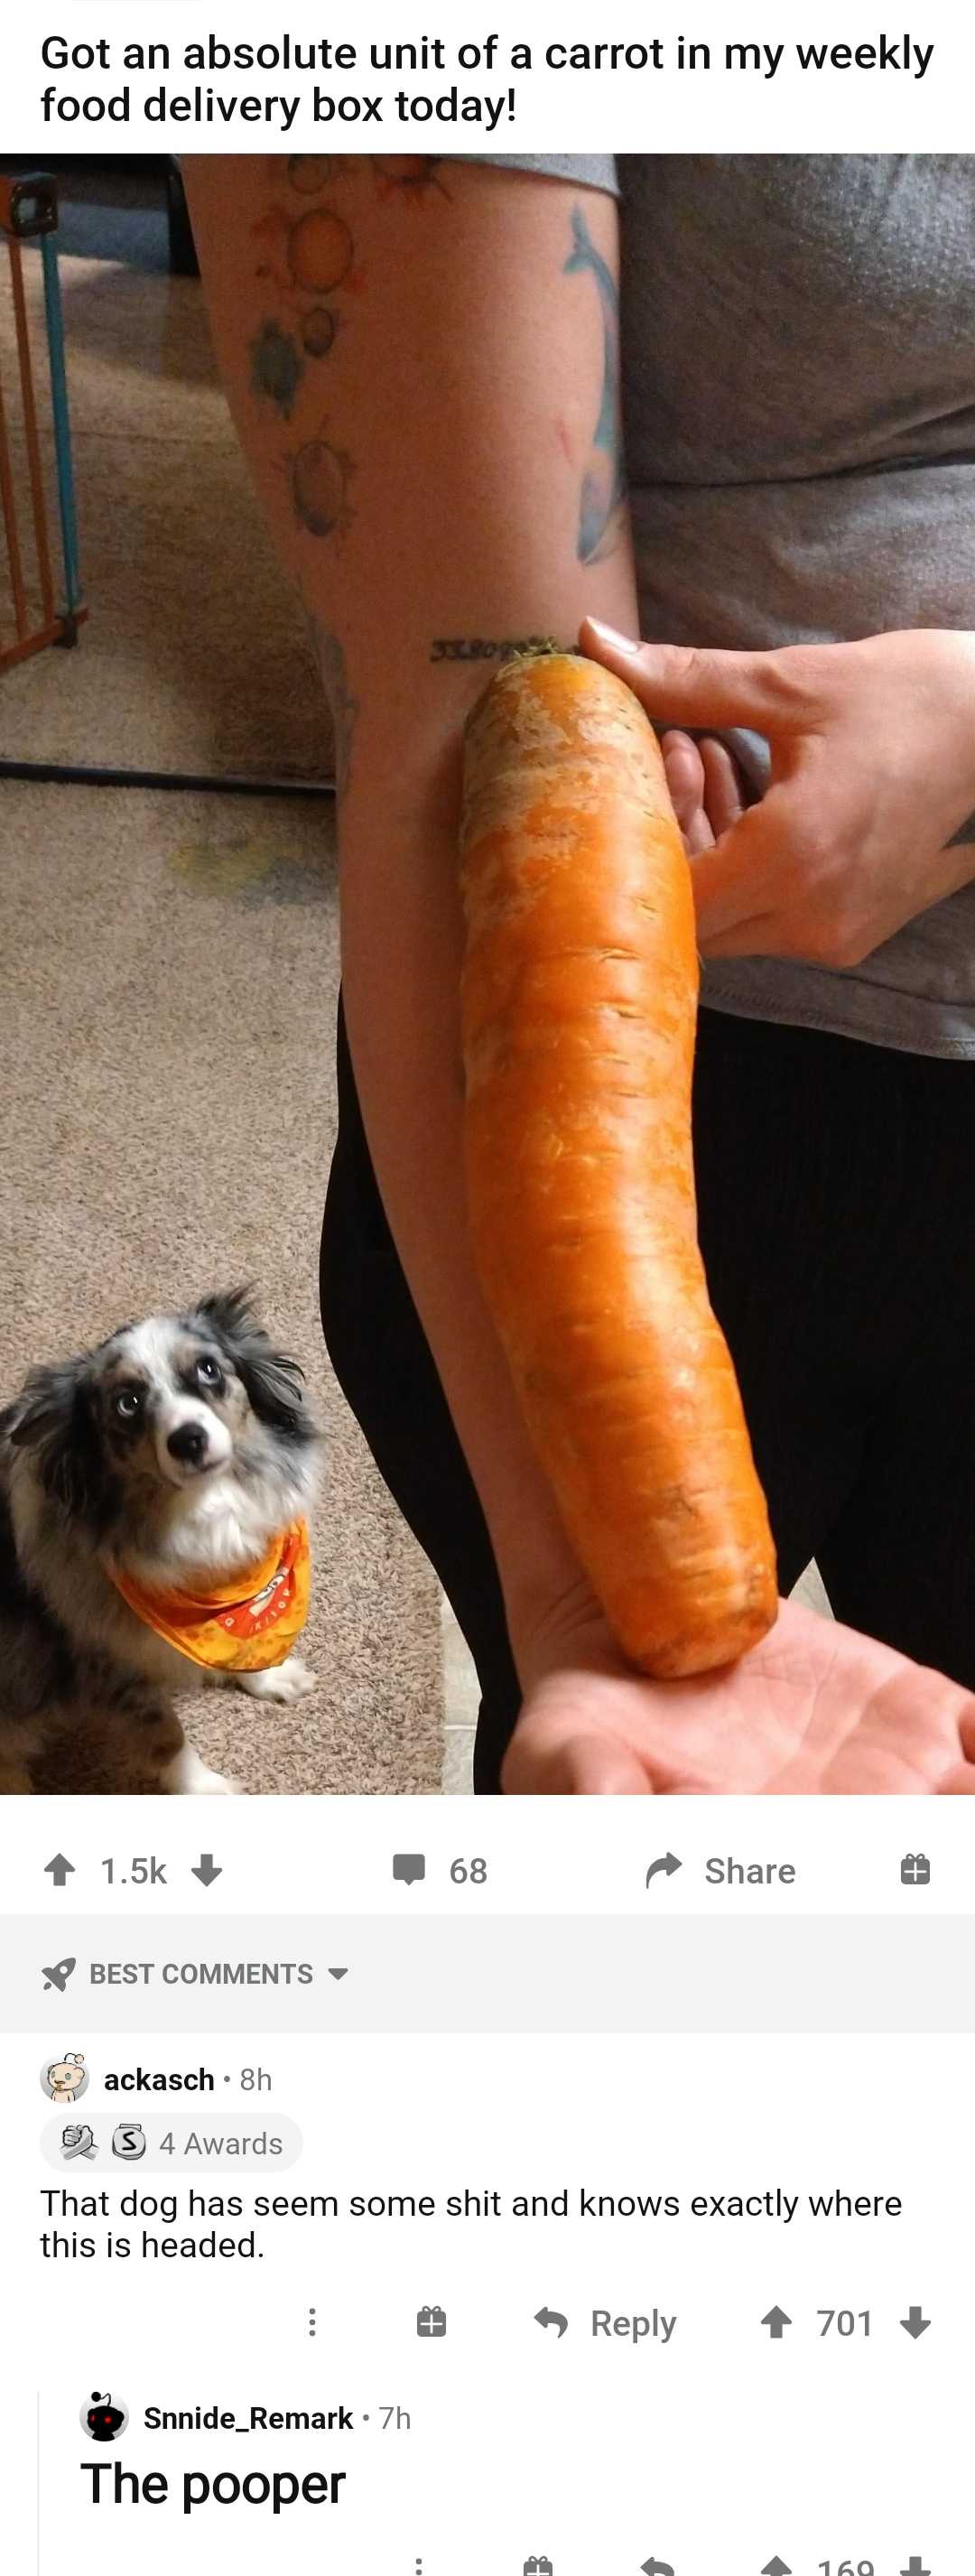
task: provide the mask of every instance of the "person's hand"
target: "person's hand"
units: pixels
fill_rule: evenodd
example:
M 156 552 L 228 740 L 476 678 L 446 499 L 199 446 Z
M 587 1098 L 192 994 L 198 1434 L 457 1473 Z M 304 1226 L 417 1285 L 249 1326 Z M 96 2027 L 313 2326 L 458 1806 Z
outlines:
M 696 738 L 676 728 L 665 731 L 659 738 L 669 792 L 688 857 L 695 859 L 715 845 L 740 817 L 752 797 L 730 748 L 715 737 L 703 735 Z
M 591 1595 L 567 1602 L 519 1657 L 525 1691 L 522 1711 L 505 1759 L 501 1785 L 508 1794 L 975 1794 L 975 1696 L 941 1675 L 794 1602 L 784 1601 L 773 1632 L 736 1664 L 698 1679 L 655 1684 L 625 1663 Z
M 855 966 L 920 912 L 968 883 L 975 873 L 974 846 L 945 846 L 975 807 L 975 635 L 931 628 L 888 634 L 856 642 L 739 654 L 633 643 L 588 619 L 580 630 L 581 647 L 625 679 L 655 721 L 694 729 L 743 725 L 766 735 L 771 749 L 771 784 L 762 801 L 733 813 L 733 764 L 717 743 L 702 745 L 698 803 L 708 822 L 692 852 L 699 945 L 705 957 L 776 954 L 834 967 Z M 694 745 L 669 742 L 666 762 L 694 766 Z

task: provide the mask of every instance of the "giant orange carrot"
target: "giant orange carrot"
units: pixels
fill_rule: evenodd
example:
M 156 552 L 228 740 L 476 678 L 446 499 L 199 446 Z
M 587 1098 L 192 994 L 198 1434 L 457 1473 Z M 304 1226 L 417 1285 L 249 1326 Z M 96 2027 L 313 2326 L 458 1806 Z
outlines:
M 767 1632 L 778 1609 L 774 1552 L 729 1352 L 710 1307 L 698 1244 L 691 1143 L 691 1087 L 698 981 L 691 879 L 654 732 L 633 694 L 600 665 L 556 652 L 504 664 L 473 711 L 465 734 L 462 882 L 467 931 L 462 998 L 467 1182 L 474 1257 L 533 1444 L 550 1481 L 571 1541 L 628 1659 L 656 1676 L 692 1675 L 733 1659 Z

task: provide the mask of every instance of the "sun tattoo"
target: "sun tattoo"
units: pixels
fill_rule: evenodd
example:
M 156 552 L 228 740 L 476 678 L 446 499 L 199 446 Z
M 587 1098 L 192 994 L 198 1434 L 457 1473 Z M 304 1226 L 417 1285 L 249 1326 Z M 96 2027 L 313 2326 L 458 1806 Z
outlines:
M 356 268 L 353 237 L 345 218 L 332 206 L 309 206 L 297 217 L 275 204 L 252 227 L 252 236 L 258 247 L 257 275 L 271 280 L 282 289 L 324 295 L 346 286 L 355 292 L 364 283 L 362 272 Z

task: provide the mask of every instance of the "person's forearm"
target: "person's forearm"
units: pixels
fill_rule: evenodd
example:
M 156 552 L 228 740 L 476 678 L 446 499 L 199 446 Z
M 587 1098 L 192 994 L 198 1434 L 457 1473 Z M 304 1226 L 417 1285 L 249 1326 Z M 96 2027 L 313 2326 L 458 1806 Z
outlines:
M 462 928 L 457 882 L 458 692 L 451 690 L 443 745 L 423 744 L 405 771 L 357 741 L 357 786 L 350 791 L 342 821 L 342 925 L 343 985 L 351 1051 L 367 1134 L 387 1215 L 486 1516 L 501 1576 L 516 1659 L 552 1600 L 581 1578 L 546 1482 L 531 1451 L 503 1354 L 480 1294 L 468 1240 L 463 1162 L 463 1088 L 459 1011 Z M 383 902 L 375 902 L 377 874 L 383 879 Z
M 316 164 L 190 165 L 189 189 L 212 321 L 232 405 L 276 538 L 311 616 L 334 719 L 339 773 L 343 975 L 351 1052 L 380 1192 L 495 1544 L 515 1648 L 580 1577 L 520 1419 L 506 1365 L 480 1296 L 468 1245 L 462 1157 L 457 823 L 461 733 L 468 706 L 509 644 L 549 634 L 570 645 L 587 610 L 622 625 L 637 614 L 619 451 L 615 210 L 610 199 L 517 174 L 431 163 L 416 203 L 396 177 L 378 179 L 367 161 Z

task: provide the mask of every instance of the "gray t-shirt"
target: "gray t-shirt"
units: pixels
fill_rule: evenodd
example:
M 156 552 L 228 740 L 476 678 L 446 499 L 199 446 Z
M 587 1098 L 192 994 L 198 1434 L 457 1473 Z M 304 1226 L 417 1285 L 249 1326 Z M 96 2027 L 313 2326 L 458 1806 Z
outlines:
M 623 387 L 625 438 L 644 638 L 738 649 L 854 638 L 887 630 L 928 626 L 975 629 L 975 159 L 961 155 L 503 157 L 510 165 L 616 192 L 621 200 Z M 771 959 L 724 961 L 706 968 L 701 999 L 727 1012 L 827 1029 L 912 1052 L 975 1058 L 975 883 L 915 919 L 856 968 L 836 971 Z M 764 784 L 768 753 L 756 736 L 731 736 L 756 780 Z M 955 837 L 975 845 L 975 815 Z

